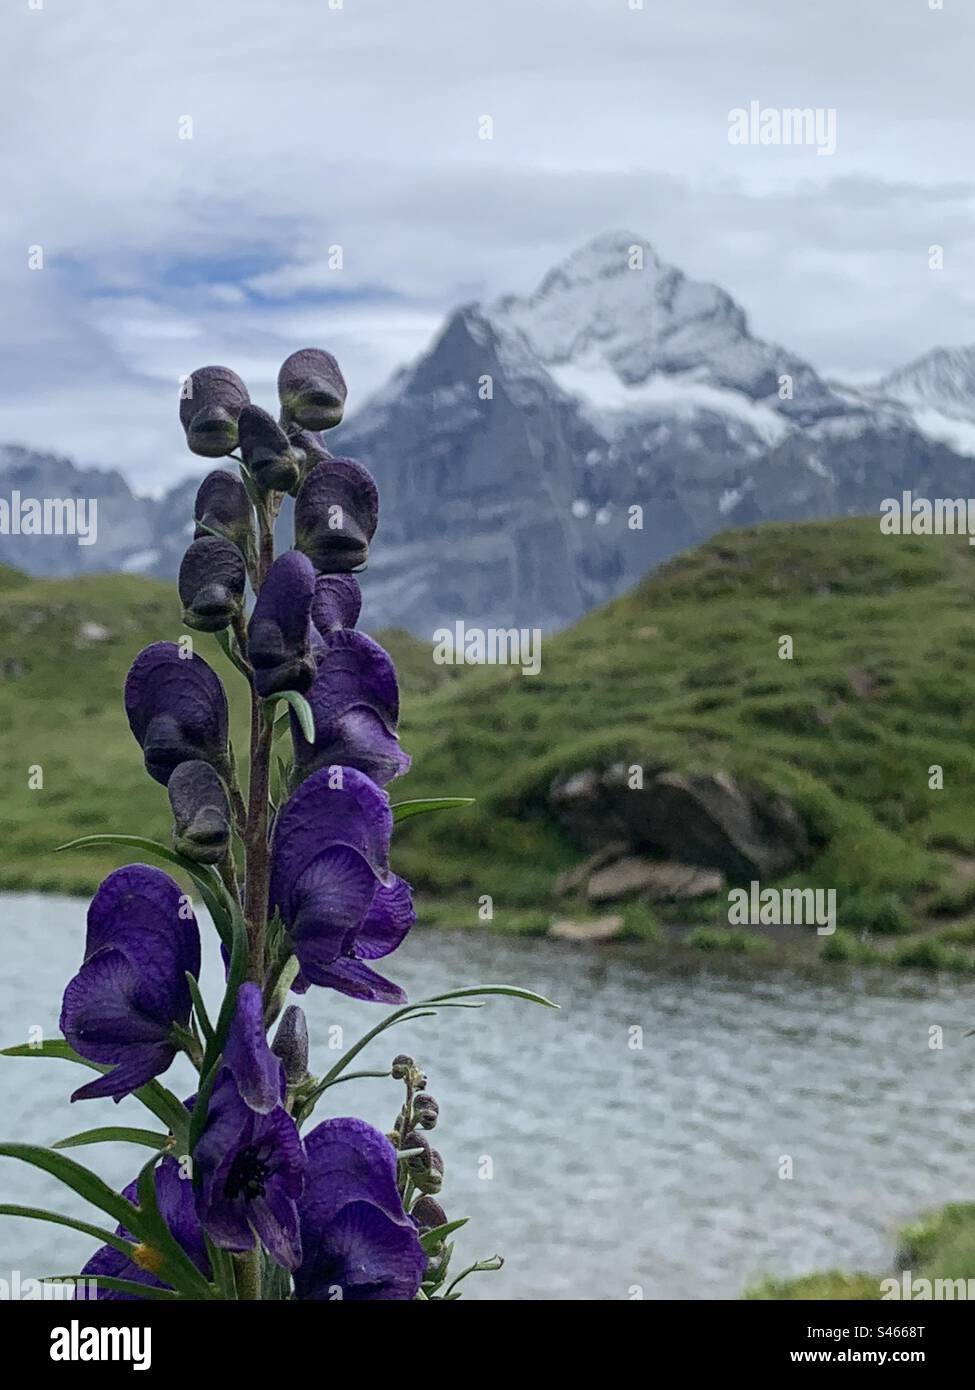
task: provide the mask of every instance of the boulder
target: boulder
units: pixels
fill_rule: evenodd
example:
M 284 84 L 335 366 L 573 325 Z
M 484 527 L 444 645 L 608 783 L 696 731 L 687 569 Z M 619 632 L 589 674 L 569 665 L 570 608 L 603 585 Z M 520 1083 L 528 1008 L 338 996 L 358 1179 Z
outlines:
M 622 916 L 613 914 L 594 919 L 586 920 L 563 918 L 554 920 L 547 931 L 549 936 L 558 939 L 575 942 L 586 942 L 610 940 L 616 937 L 621 933 L 624 924 Z
M 647 852 L 687 865 L 720 871 L 732 882 L 779 875 L 807 857 L 811 849 L 804 823 L 788 800 L 743 783 L 720 770 L 697 773 L 683 773 L 662 768 L 644 768 L 642 787 L 631 787 L 632 773 L 628 766 L 619 762 L 604 769 L 588 768 L 554 784 L 549 794 L 552 810 L 567 832 L 593 852 L 623 840 L 633 853 Z

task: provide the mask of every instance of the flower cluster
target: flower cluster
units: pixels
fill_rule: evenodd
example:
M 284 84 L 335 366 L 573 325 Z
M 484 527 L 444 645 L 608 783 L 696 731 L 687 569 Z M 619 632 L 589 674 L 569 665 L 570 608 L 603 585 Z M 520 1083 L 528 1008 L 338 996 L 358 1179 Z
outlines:
M 251 708 L 247 787 L 239 783 L 224 683 L 187 635 L 154 643 L 136 655 L 124 687 L 125 712 L 150 777 L 166 788 L 173 819 L 171 847 L 124 834 L 75 842 L 133 844 L 190 878 L 220 934 L 226 979 L 220 1011 L 211 1019 L 200 988 L 201 938 L 192 899 L 167 871 L 138 862 L 109 873 L 90 904 L 83 962 L 63 994 L 60 1043 L 40 1054 L 64 1056 L 97 1072 L 71 1099 L 136 1097 L 165 1123 L 165 1132 L 89 1130 L 66 1144 L 111 1137 L 151 1146 L 155 1152 L 131 1186 L 116 1194 L 59 1151 L 0 1146 L 58 1176 L 117 1221 L 81 1274 L 96 1281 L 100 1297 L 402 1300 L 458 1297 L 445 1283 L 451 1224 L 437 1201 L 444 1163 L 423 1134 L 437 1123 L 438 1108 L 412 1058 L 398 1057 L 386 1074 L 406 1085 L 406 1099 L 389 1135 L 353 1117 L 330 1117 L 303 1134 L 302 1127 L 363 1045 L 387 1027 L 455 1004 L 470 1007 L 471 989 L 409 1004 L 403 990 L 373 968 L 401 944 L 416 919 L 411 887 L 390 868 L 390 841 L 396 818 L 461 802 L 456 798 L 391 806 L 386 787 L 411 767 L 398 739 L 399 694 L 393 662 L 380 645 L 357 629 L 362 597 L 354 572 L 365 566 L 378 519 L 378 489 L 362 464 L 329 452 L 320 434 L 341 421 L 347 388 L 333 356 L 308 348 L 290 356 L 279 372 L 279 419 L 252 403 L 242 379 L 226 367 L 206 366 L 186 379 L 179 413 L 190 451 L 210 459 L 233 458 L 239 471 L 216 468 L 195 495 L 194 530 L 177 579 L 184 625 L 215 642 L 246 682 Z M 322 988 L 397 1007 L 321 1079 L 309 1071 L 308 1026 L 302 1009 L 286 997 Z M 160 1082 L 178 1053 L 185 1053 L 199 1075 L 194 1095 L 182 1102 Z M 294 546 L 275 558 L 275 524 L 285 492 L 294 495 Z M 280 734 L 290 734 L 293 756 L 272 786 L 272 754 Z

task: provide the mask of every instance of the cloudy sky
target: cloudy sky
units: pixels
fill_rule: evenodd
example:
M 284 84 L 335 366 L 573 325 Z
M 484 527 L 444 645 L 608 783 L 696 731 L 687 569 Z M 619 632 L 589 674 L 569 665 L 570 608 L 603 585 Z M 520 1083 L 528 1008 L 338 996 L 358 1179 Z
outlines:
M 0 438 L 69 453 L 82 462 L 120 468 L 140 490 L 157 490 L 194 469 L 175 421 L 179 377 L 208 361 L 232 364 L 261 403 L 273 406 L 276 365 L 297 346 L 324 345 L 340 356 L 354 405 L 430 341 L 447 310 L 462 301 L 529 289 L 565 254 L 600 231 L 621 226 L 648 237 L 663 258 L 730 291 L 748 312 L 753 331 L 805 356 L 823 373 L 868 380 L 936 345 L 975 343 L 971 66 L 975 9 L 967 0 L 839 0 L 523 0 L 61 0 L 7 0 L 0 23 L 0 101 L 4 142 L 0 215 Z M 763 106 L 835 109 L 836 148 L 730 145 L 728 112 L 756 100 Z M 945 270 L 929 270 L 928 246 L 944 246 Z M 342 269 L 330 265 L 329 247 L 342 247 Z M 42 248 L 43 269 L 28 268 L 34 247 Z M 494 138 L 480 138 L 489 115 Z

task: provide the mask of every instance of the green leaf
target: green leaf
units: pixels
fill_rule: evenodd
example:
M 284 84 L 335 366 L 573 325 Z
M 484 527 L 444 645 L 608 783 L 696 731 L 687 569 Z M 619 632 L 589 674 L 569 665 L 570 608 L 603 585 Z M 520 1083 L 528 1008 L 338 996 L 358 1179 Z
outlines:
M 250 673 L 249 669 L 241 657 L 237 643 L 233 638 L 229 629 L 221 629 L 212 634 L 223 652 L 240 673 L 250 682 Z
M 121 1293 L 134 1295 L 139 1299 L 170 1301 L 184 1301 L 184 1295 L 171 1290 L 144 1284 L 131 1280 L 101 1275 L 69 1274 L 70 1275 L 46 1276 L 40 1282 L 45 1283 L 64 1283 L 72 1280 L 85 1286 L 93 1279 L 99 1288 Z
M 427 1254 L 433 1253 L 446 1237 L 468 1223 L 469 1218 L 460 1218 L 431 1229 L 423 1234 L 420 1238 L 421 1245 Z
M 127 1142 L 159 1150 L 169 1148 L 172 1142 L 170 1135 L 142 1129 L 116 1126 L 109 1126 L 86 1130 L 65 1138 L 52 1145 L 55 1150 L 59 1150 L 104 1142 Z
M 219 876 L 211 869 L 150 838 L 116 833 L 108 833 L 85 836 L 57 847 L 55 853 L 75 849 L 114 846 L 137 849 L 182 869 L 195 883 L 222 939 L 229 944 L 235 906 Z
M 141 1238 L 162 1256 L 164 1263 L 158 1277 L 180 1291 L 198 1298 L 208 1299 L 212 1297 L 212 1288 L 171 1232 L 160 1211 L 156 1191 L 155 1174 L 160 1155 L 154 1155 L 138 1174 L 137 1185 L 141 1222 L 147 1234 Z
M 392 805 L 393 823 L 397 824 L 414 816 L 443 809 L 449 809 L 462 807 L 474 804 L 475 798 L 457 797 L 406 800 Z
M 186 971 L 185 976 L 192 999 L 196 1016 L 207 1044 L 213 1039 L 214 1033 L 199 986 L 198 980 L 190 971 Z
M 111 1188 L 97 1175 L 63 1154 L 37 1146 L 20 1143 L 0 1144 L 0 1156 L 15 1158 L 47 1172 L 93 1205 L 108 1214 L 142 1241 L 145 1228 L 138 1209 L 130 1202 Z
M 188 1151 L 192 1154 L 205 1126 L 210 1100 L 222 1060 L 222 1053 L 215 1061 L 208 1071 L 201 1074 L 201 1079 L 191 1116 L 188 1143 Z
M 0 1215 L 19 1217 L 43 1221 L 62 1226 L 79 1231 L 114 1248 L 129 1258 L 134 1248 L 131 1242 L 111 1231 L 81 1220 L 43 1209 L 9 1204 L 0 1204 Z
M 560 1009 L 561 1006 L 534 992 L 513 986 L 498 985 L 486 986 L 468 987 L 444 993 L 419 1002 L 421 1004 L 441 1004 L 447 1001 L 479 996 L 503 996 L 516 998 L 554 1009 Z
M 184 1141 L 189 1120 L 189 1113 L 175 1095 L 157 1081 L 153 1080 L 132 1093 L 136 1098 L 173 1132 L 176 1148 Z M 70 1061 L 102 1074 L 112 1071 L 112 1067 L 91 1062 L 80 1056 L 65 1040 L 49 1040 L 38 1045 L 24 1044 L 0 1050 L 0 1056 L 57 1058 Z
M 303 695 L 293 690 L 278 692 L 265 703 L 272 713 L 274 704 L 277 700 L 285 700 L 295 712 L 301 731 L 306 742 L 313 743 L 315 737 L 314 718 L 310 705 Z

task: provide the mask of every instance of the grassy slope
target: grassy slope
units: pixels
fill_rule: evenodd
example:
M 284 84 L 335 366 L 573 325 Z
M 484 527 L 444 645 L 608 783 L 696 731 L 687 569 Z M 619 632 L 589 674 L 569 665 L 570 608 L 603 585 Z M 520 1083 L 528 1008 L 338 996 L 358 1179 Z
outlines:
M 400 832 L 395 865 L 423 890 L 464 905 L 472 920 L 480 895 L 493 897 L 496 925 L 545 926 L 552 876 L 579 856 L 544 813 L 551 778 L 602 759 L 726 769 L 792 795 L 812 826 L 820 851 L 800 883 L 836 888 L 842 932 L 825 943 L 829 955 L 863 954 L 862 929 L 882 946 L 926 963 L 968 964 L 975 928 L 965 916 L 975 888 L 963 856 L 975 855 L 975 649 L 970 640 L 975 557 L 963 538 L 880 537 L 875 522 L 853 520 L 729 533 L 667 565 L 630 594 L 545 643 L 540 676 L 501 667 L 466 671 L 434 667 L 427 650 L 404 634 L 389 636 L 404 686 L 403 740 L 416 769 L 393 787 L 394 799 L 435 794 L 477 796 L 473 810 L 411 821 Z M 137 827 L 165 839 L 168 821 L 164 792 L 146 779 L 121 710 L 120 691 L 126 668 L 142 644 L 182 631 L 171 587 L 127 576 L 5 585 L 0 575 L 0 820 L 3 885 L 89 891 L 116 858 L 50 857 L 41 848 L 88 831 Z M 114 634 L 108 642 L 81 645 L 77 630 L 83 621 L 100 622 Z M 197 648 L 224 673 L 227 666 L 210 638 L 200 637 Z M 44 791 L 27 791 L 27 766 L 44 766 Z M 944 765 L 945 790 L 928 790 L 928 767 Z M 229 670 L 226 679 L 237 711 L 244 713 L 240 680 Z M 795 660 L 779 660 L 780 635 L 793 636 Z M 649 930 L 647 916 L 627 915 L 635 933 Z M 699 909 L 701 920 L 718 920 L 718 903 Z

